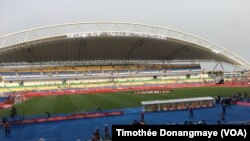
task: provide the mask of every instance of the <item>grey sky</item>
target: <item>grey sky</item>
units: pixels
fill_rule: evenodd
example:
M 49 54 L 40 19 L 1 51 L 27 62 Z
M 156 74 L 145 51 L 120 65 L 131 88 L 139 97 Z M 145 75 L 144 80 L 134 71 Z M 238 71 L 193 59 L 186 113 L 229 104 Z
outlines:
M 179 30 L 196 35 L 218 44 L 234 52 L 249 62 L 250 62 L 250 10 L 250 0 L 0 0 L 0 36 L 10 33 L 31 28 L 48 25 L 84 21 L 118 21 L 142 23 L 156 25 Z

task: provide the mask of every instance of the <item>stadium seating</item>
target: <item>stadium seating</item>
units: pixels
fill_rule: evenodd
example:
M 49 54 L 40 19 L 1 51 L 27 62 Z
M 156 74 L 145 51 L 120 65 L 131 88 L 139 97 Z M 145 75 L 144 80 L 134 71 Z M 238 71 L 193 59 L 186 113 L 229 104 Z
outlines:
M 122 87 L 145 86 L 158 86 L 162 85 L 183 84 L 188 84 L 207 83 L 211 83 L 214 81 L 206 74 L 202 74 L 201 70 L 200 65 L 194 64 L 172 64 L 170 65 L 130 65 L 102 66 L 96 66 L 62 67 L 22 68 L 18 69 L 0 69 L 0 73 L 2 76 L 2 82 L 0 82 L 0 92 L 19 91 L 29 91 L 38 90 L 42 91 L 47 90 L 61 90 L 67 88 L 95 89 L 104 88 L 118 88 Z

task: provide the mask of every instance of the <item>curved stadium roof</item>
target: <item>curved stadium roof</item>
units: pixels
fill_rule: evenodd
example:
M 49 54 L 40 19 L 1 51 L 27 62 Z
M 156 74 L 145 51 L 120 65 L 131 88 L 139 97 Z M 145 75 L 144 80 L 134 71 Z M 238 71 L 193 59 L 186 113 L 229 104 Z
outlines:
M 240 57 L 228 50 L 220 46 L 193 35 L 170 29 L 143 24 L 114 22 L 98 22 L 90 23 L 73 23 L 49 26 L 31 29 L 20 32 L 14 33 L 0 37 L 0 62 L 2 65 L 9 64 L 14 64 L 31 63 L 31 64 L 51 62 L 65 62 L 74 61 L 78 62 L 95 61 L 124 61 L 159 62 L 168 61 L 166 62 L 179 61 L 195 61 L 208 62 L 212 61 L 223 62 L 249 69 L 250 67 L 249 63 Z

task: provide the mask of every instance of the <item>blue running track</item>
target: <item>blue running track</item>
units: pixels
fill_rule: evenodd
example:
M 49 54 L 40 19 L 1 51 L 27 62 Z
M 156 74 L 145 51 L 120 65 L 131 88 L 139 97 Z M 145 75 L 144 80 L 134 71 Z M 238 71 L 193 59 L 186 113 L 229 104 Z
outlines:
M 4 137 L 4 129 L 0 130 L 0 141 L 37 141 L 41 138 L 43 138 L 47 141 L 76 141 L 76 139 L 80 139 L 81 141 L 90 140 L 93 133 L 98 126 L 102 137 L 104 133 L 104 125 L 108 124 L 110 131 L 112 124 L 129 124 L 135 120 L 140 120 L 140 116 L 141 108 L 130 108 L 128 109 L 121 109 L 124 111 L 124 115 L 120 116 L 115 116 L 95 118 L 90 118 L 62 121 L 42 123 L 29 124 L 21 125 L 12 125 L 11 130 L 11 137 Z M 189 111 L 187 110 L 178 111 L 162 112 L 157 112 L 145 113 L 145 120 L 147 124 L 172 124 L 176 123 L 180 124 L 187 121 L 197 122 L 201 120 L 205 120 L 209 124 L 216 124 L 216 122 L 220 117 L 222 109 L 220 105 L 216 105 L 216 106 L 212 108 L 198 109 L 194 109 L 194 117 L 189 119 Z M 250 107 L 246 106 L 239 106 L 235 105 L 230 108 L 227 108 L 227 112 L 225 118 L 227 123 L 239 123 L 243 121 L 250 121 Z

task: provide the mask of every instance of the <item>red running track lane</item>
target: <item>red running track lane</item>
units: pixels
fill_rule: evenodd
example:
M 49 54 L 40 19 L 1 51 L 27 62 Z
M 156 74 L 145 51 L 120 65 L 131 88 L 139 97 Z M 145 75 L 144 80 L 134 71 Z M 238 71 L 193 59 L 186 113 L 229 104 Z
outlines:
M 6 100 L 6 101 L 0 103 L 0 109 L 12 107 L 12 106 L 14 102 L 15 101 L 10 100 Z
M 125 114 L 122 112 L 124 111 L 116 111 L 114 112 L 108 112 L 92 113 L 85 113 L 75 114 L 71 114 L 67 116 L 58 116 L 47 118 L 43 118 L 31 119 L 23 120 L 13 121 L 10 123 L 15 124 L 28 124 L 33 123 L 50 122 L 66 120 L 78 119 L 85 118 L 94 118 L 98 117 L 113 116 L 117 116 Z
M 237 102 L 237 105 L 246 106 L 250 106 L 250 102 Z

